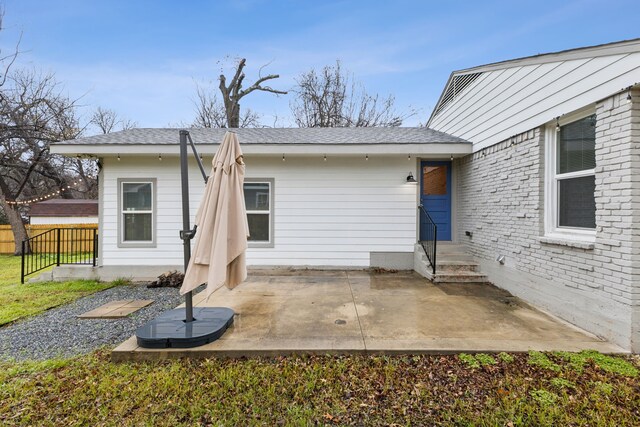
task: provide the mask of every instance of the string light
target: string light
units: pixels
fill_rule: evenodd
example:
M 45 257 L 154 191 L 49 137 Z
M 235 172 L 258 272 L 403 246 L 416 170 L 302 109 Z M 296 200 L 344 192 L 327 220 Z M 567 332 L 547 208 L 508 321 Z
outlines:
M 326 162 L 327 161 L 327 157 L 325 153 L 323 160 Z
M 560 130 L 559 117 L 557 117 L 556 120 L 556 132 L 559 132 Z
M 627 103 L 631 103 L 632 102 L 632 98 L 631 93 L 629 90 L 627 97 L 626 96 Z
M 411 159 L 411 155 L 409 153 L 408 157 L 408 161 L 412 160 Z
M 58 190 L 40 197 L 35 197 L 30 199 L 17 201 L 18 200 L 4 200 L 9 205 L 29 205 L 33 203 L 43 201 L 59 195 L 62 193 L 62 190 Z M 75 181 L 68 185 L 64 186 L 63 189 L 70 189 L 80 184 L 80 181 Z
M 117 161 L 121 161 L 121 158 L 118 152 L 117 157 Z
M 367 162 L 369 159 L 368 154 L 366 154 L 365 159 Z
M 453 154 L 451 154 L 450 159 L 450 161 L 453 161 Z
M 282 161 L 285 162 L 286 161 L 284 152 L 282 156 Z
M 160 161 L 162 161 L 162 157 L 161 154 L 159 154 L 158 159 Z

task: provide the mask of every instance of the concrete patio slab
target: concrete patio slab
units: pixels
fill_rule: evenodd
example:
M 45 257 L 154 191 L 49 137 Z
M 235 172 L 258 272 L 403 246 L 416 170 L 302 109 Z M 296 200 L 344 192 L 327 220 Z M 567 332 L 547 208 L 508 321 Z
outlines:
M 270 356 L 297 353 L 331 354 L 360 353 L 402 354 L 547 350 L 576 351 L 590 349 L 612 353 L 623 353 L 622 349 L 576 328 L 528 305 L 504 291 L 489 285 L 467 284 L 435 285 L 413 272 L 384 273 L 378 274 L 363 270 L 357 271 L 267 269 L 251 271 L 249 280 L 233 290 L 222 288 L 215 291 L 207 301 L 201 293 L 194 297 L 195 306 L 222 306 L 232 308 L 236 313 L 233 325 L 218 341 L 193 349 L 145 349 L 138 346 L 134 336 L 112 351 L 113 360 L 149 360 L 180 357 L 206 358 L 212 357 Z

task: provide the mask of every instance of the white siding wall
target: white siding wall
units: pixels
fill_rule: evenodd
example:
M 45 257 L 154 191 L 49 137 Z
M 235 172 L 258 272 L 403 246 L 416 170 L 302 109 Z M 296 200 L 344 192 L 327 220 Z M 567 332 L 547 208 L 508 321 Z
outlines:
M 98 224 L 98 216 L 88 217 L 69 217 L 47 216 L 31 216 L 30 219 L 30 224 L 91 224 Z
M 603 99 L 622 89 L 640 81 L 640 52 L 629 53 L 519 66 L 485 72 L 439 113 L 430 120 L 428 127 L 474 142 L 474 152 L 548 122 L 556 117 L 564 115 Z
M 401 252 L 412 253 L 416 237 L 416 198 L 417 186 L 405 184 L 405 179 L 409 171 L 415 172 L 416 164 L 403 156 L 372 157 L 366 162 L 364 156 L 331 158 L 324 162 L 321 156 L 308 157 L 290 157 L 284 162 L 279 158 L 265 158 L 251 157 L 247 158 L 247 178 L 274 178 L 274 248 L 249 248 L 248 265 L 342 266 L 369 267 L 370 252 Z M 182 247 L 178 235 L 181 219 L 180 172 L 177 158 L 132 158 L 123 157 L 119 162 L 114 159 L 104 159 L 104 174 L 102 247 L 103 265 L 180 265 L 182 261 Z M 157 248 L 117 248 L 117 178 L 157 178 Z M 191 210 L 192 222 L 205 185 L 194 162 L 190 166 Z M 208 171 L 211 157 L 204 159 Z

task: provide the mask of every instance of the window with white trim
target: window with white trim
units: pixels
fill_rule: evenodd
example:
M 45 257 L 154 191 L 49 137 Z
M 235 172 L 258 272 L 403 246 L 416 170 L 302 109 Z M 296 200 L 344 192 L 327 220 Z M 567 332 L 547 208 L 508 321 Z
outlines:
M 120 242 L 129 246 L 139 244 L 145 246 L 154 243 L 154 214 L 155 180 L 120 180 L 119 184 L 120 198 L 120 213 L 119 224 Z
M 549 154 L 547 158 L 547 205 L 548 211 L 546 224 L 548 233 L 581 235 L 585 236 L 594 235 L 596 224 L 595 183 L 595 135 L 596 117 L 593 113 L 549 128 L 547 135 L 549 136 Z
M 248 239 L 250 246 L 257 247 L 273 247 L 273 179 L 246 179 L 244 185 L 244 193 L 250 236 Z

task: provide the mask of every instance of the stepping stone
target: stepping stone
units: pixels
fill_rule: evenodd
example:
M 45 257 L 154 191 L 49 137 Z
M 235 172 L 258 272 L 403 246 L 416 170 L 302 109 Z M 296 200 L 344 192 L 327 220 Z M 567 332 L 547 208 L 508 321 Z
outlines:
M 136 311 L 151 304 L 155 300 L 119 300 L 110 302 L 99 307 L 77 316 L 77 318 L 92 319 L 112 319 L 123 318 Z

